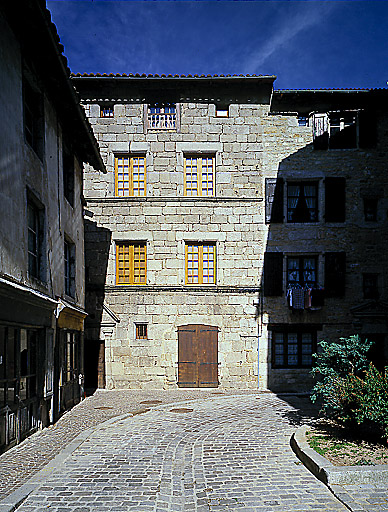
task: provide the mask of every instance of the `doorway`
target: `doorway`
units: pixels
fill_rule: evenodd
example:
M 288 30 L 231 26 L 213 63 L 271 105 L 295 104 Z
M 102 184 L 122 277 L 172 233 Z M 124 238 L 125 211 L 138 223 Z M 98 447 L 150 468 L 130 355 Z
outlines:
M 178 387 L 217 387 L 219 383 L 218 380 L 218 329 L 217 327 L 198 324 L 178 326 Z

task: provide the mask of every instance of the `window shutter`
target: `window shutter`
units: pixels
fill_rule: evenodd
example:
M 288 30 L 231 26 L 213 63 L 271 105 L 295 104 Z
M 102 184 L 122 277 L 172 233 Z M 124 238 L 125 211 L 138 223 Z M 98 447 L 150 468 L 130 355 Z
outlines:
M 283 178 L 267 178 L 265 181 L 265 221 L 267 224 L 272 223 L 283 223 Z
M 359 127 L 359 147 L 364 148 L 371 148 L 376 145 L 377 137 L 376 117 L 374 112 L 368 111 L 360 111 L 358 115 Z
M 325 222 L 345 222 L 346 196 L 346 182 L 345 178 L 330 177 L 325 179 Z
M 313 126 L 314 149 L 324 150 L 328 149 L 329 138 L 328 125 L 328 115 L 320 113 L 321 114 L 315 114 L 312 116 Z
M 346 262 L 346 252 L 330 252 L 325 254 L 325 297 L 341 297 L 345 295 Z
M 264 296 L 281 296 L 283 293 L 283 253 L 279 252 L 266 252 L 264 255 Z

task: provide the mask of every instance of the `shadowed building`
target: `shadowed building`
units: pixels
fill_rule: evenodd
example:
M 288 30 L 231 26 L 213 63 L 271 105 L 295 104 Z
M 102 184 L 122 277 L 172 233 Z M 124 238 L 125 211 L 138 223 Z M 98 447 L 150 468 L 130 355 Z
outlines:
M 82 164 L 87 161 L 97 169 L 105 170 L 95 139 L 69 78 L 69 71 L 55 27 L 42 0 L 2 2 L 0 9 L 0 99 L 2 107 L 0 128 L 0 451 L 20 441 L 30 433 L 54 420 L 65 410 L 80 400 L 81 392 L 79 377 L 83 372 L 82 340 L 85 311 L 82 181 Z

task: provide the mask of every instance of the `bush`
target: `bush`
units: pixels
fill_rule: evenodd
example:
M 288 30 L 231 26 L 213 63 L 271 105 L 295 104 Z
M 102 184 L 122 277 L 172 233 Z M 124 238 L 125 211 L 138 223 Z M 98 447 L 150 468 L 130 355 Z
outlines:
M 388 368 L 381 374 L 367 359 L 367 352 L 373 343 L 361 340 L 360 336 L 353 336 L 349 338 L 341 338 L 338 343 L 330 344 L 324 341 L 320 343 L 321 353 L 314 355 L 316 363 L 312 371 L 313 376 L 320 375 L 320 380 L 315 384 L 311 398 L 314 403 L 318 398 L 322 398 L 322 410 L 326 416 L 331 417 L 345 425 L 352 427 L 358 426 L 370 428 L 381 436 L 388 439 Z

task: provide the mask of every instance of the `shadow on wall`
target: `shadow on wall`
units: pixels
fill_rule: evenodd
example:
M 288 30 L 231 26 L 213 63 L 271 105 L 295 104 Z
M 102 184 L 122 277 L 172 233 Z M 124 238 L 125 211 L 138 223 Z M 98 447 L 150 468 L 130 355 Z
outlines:
M 383 158 L 379 153 L 357 149 L 319 150 L 311 143 L 281 161 L 276 177 L 265 179 L 265 219 L 268 230 L 261 281 L 263 296 L 260 319 L 261 327 L 259 372 L 262 386 L 276 392 L 302 392 L 311 390 L 312 382 L 310 372 L 312 361 L 311 354 L 316 352 L 317 342 L 323 339 L 330 340 L 356 333 L 355 321 L 350 310 L 365 302 L 362 287 L 363 272 L 385 273 L 381 256 L 386 250 L 385 236 L 376 238 L 375 229 L 387 228 L 384 202 L 381 193 L 384 188 Z M 370 197 L 382 202 L 377 209 L 377 219 L 373 226 L 366 221 L 365 200 Z M 370 239 L 367 253 L 364 244 Z M 367 169 L 376 169 L 372 173 Z
M 104 342 L 101 338 L 101 328 L 105 294 L 104 290 L 106 282 L 109 253 L 112 235 L 110 230 L 99 226 L 94 222 L 85 218 L 85 263 L 86 285 L 86 310 L 88 315 L 85 321 L 85 387 L 88 392 L 93 392 L 96 388 L 105 388 L 105 349 Z

